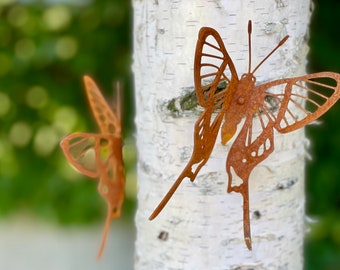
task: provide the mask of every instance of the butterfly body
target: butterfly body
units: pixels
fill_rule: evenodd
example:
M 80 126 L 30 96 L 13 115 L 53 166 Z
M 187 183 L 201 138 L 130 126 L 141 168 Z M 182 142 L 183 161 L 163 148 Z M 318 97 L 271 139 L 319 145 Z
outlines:
M 256 100 L 252 98 L 252 90 L 254 86 L 255 81 L 255 77 L 251 74 L 244 74 L 238 82 L 232 95 L 229 103 L 227 99 L 225 103 L 227 107 L 225 111 L 224 123 L 222 124 L 221 133 L 221 143 L 224 145 L 233 137 L 237 130 L 237 126 L 250 110 L 256 110 Z M 229 87 L 227 91 L 230 89 Z
M 98 187 L 98 193 L 106 200 L 108 207 L 107 217 L 105 223 L 102 243 L 99 251 L 98 258 L 100 258 L 104 248 L 111 220 L 120 216 L 122 206 L 124 199 L 124 187 L 125 183 L 124 168 L 122 152 L 122 141 L 119 96 L 119 87 L 117 90 L 117 98 L 114 113 L 110 108 L 94 82 L 91 78 L 85 76 L 84 79 L 87 96 L 94 116 L 100 129 L 100 134 L 88 133 L 76 133 L 66 136 L 60 143 L 62 149 L 69 162 L 82 174 L 91 178 L 99 178 Z
M 218 132 L 221 126 L 221 141 L 224 146 L 236 133 L 238 125 L 242 122 L 242 126 L 230 148 L 226 162 L 226 170 L 228 177 L 228 183 L 227 192 L 239 192 L 243 198 L 243 217 L 244 239 L 249 250 L 252 249 L 249 212 L 249 192 L 248 188 L 249 176 L 254 168 L 274 151 L 274 129 L 281 133 L 291 132 L 308 124 L 322 115 L 340 98 L 340 74 L 331 72 L 323 72 L 297 77 L 280 79 L 256 85 L 255 72 L 270 55 L 287 41 L 288 36 L 284 37 L 272 51 L 251 71 L 251 44 L 250 40 L 251 32 L 251 20 L 248 24 L 249 52 L 249 63 L 248 72 L 242 75 L 239 80 L 234 64 L 225 47 L 221 37 L 214 28 L 204 27 L 200 30 L 196 47 L 194 67 L 194 80 L 198 102 L 205 109 L 194 126 L 194 147 L 192 155 L 188 163 L 173 185 L 148 219 L 154 219 L 165 206 L 184 178 L 188 177 L 192 181 L 208 160 L 216 141 Z M 242 180 L 240 184 L 234 186 L 232 179 L 236 176 Z M 220 91 L 218 85 L 222 82 L 227 82 L 227 87 Z M 253 133 L 256 128 L 257 134 Z

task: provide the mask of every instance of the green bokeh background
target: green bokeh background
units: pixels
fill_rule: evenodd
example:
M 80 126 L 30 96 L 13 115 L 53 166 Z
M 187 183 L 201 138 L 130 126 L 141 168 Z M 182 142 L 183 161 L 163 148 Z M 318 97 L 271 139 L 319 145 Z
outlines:
M 105 96 L 113 97 L 113 82 L 119 78 L 124 86 L 124 137 L 127 141 L 127 168 L 129 174 L 134 166 L 133 144 L 128 140 L 133 128 L 134 107 L 133 102 L 131 66 L 131 33 L 132 13 L 129 1 L 103 1 L 80 1 L 70 4 L 47 4 L 43 1 L 29 1 L 31 4 L 16 4 L 0 5 L 0 119 L 1 123 L 0 140 L 0 214 L 4 216 L 21 211 L 33 212 L 37 217 L 65 224 L 92 222 L 105 215 L 104 201 L 97 195 L 97 181 L 90 181 L 70 168 L 61 152 L 58 144 L 62 137 L 75 131 L 97 131 L 84 92 L 82 77 L 85 73 L 92 76 L 97 82 Z M 128 196 L 123 213 L 128 216 L 133 214 L 134 196 Z
M 105 96 L 113 97 L 113 82 L 118 79 L 122 81 L 124 86 L 124 124 L 125 152 L 128 180 L 132 183 L 127 188 L 127 200 L 124 205 L 123 217 L 132 221 L 135 202 L 134 198 L 135 190 L 134 182 L 128 179 L 134 179 L 135 151 L 132 138 L 134 110 L 133 93 L 133 78 L 131 73 L 132 53 L 132 10 L 129 0 L 66 1 L 73 4 L 60 4 L 64 1 L 22 1 L 0 0 L 0 214 L 2 219 L 18 213 L 29 212 L 39 219 L 60 224 L 84 224 L 102 220 L 106 213 L 103 200 L 97 194 L 96 181 L 89 181 L 69 168 L 58 146 L 59 140 L 65 135 L 75 131 L 92 131 L 96 128 L 83 91 L 82 75 L 87 74 L 95 78 Z M 321 126 L 307 127 L 307 133 L 311 141 L 310 153 L 314 159 L 307 162 L 307 213 L 319 222 L 308 224 L 311 229 L 307 236 L 305 248 L 305 269 L 340 269 L 340 127 L 339 123 L 340 109 L 339 103 L 321 119 Z M 315 10 L 312 20 L 310 36 L 309 72 L 324 71 L 340 72 L 340 35 L 338 15 L 340 11 L 340 0 L 317 0 L 315 4 Z
M 335 106 L 322 117 L 319 126 L 312 126 L 307 128 L 307 135 L 311 141 L 311 145 L 309 152 L 312 157 L 312 161 L 307 161 L 307 174 L 306 178 L 307 194 L 306 209 L 309 216 L 314 217 L 317 222 L 310 224 L 312 230 L 307 236 L 305 244 L 305 269 L 311 270 L 324 269 L 331 270 L 340 269 L 340 124 L 340 105 L 339 102 Z M 313 2 L 315 3 L 315 9 L 310 30 L 309 72 L 327 71 L 331 71 L 340 73 L 340 30 L 339 25 L 340 1 L 336 0 L 318 0 Z

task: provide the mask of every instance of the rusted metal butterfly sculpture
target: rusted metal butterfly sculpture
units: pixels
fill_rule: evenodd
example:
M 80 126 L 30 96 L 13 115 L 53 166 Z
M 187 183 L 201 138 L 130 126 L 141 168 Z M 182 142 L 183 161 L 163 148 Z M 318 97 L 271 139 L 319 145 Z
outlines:
M 124 187 L 125 183 L 124 168 L 122 153 L 122 142 L 120 96 L 121 87 L 117 84 L 115 104 L 112 111 L 94 81 L 89 76 L 84 76 L 84 80 L 86 92 L 93 114 L 100 129 L 100 134 L 90 133 L 75 133 L 67 136 L 61 141 L 60 145 L 66 157 L 71 164 L 84 175 L 93 178 L 99 178 L 98 189 L 99 193 L 106 201 L 108 205 L 108 211 L 101 246 L 98 255 L 99 260 L 101 256 L 105 245 L 111 219 L 119 218 L 124 198 Z
M 226 169 L 228 176 L 228 185 L 227 192 L 239 192 L 243 198 L 243 222 L 245 243 L 250 251 L 252 247 L 249 214 L 249 199 L 248 184 L 249 176 L 255 166 L 268 157 L 274 151 L 274 129 L 281 133 L 288 133 L 309 124 L 327 111 L 340 98 L 340 73 L 323 72 L 292 78 L 280 79 L 255 86 L 256 79 L 254 73 L 276 50 L 286 42 L 288 36 L 284 37 L 272 51 L 251 71 L 251 39 L 252 25 L 250 20 L 248 24 L 249 62 L 248 72 L 239 78 L 232 60 L 228 53 L 218 32 L 212 28 L 204 27 L 200 30 L 196 47 L 194 67 L 194 78 L 196 93 L 199 103 L 205 109 L 194 126 L 194 148 L 191 158 L 181 174 L 149 218 L 151 220 L 157 216 L 167 203 L 182 181 L 186 177 L 193 181 L 202 167 L 208 161 L 216 140 L 221 124 L 221 138 L 223 146 L 233 137 L 239 124 L 243 121 L 243 125 L 230 149 L 226 163 Z M 242 181 L 240 185 L 232 185 L 233 171 Z M 218 85 L 225 81 L 228 86 L 219 92 Z M 257 135 L 253 133 L 253 127 L 260 127 L 261 132 Z

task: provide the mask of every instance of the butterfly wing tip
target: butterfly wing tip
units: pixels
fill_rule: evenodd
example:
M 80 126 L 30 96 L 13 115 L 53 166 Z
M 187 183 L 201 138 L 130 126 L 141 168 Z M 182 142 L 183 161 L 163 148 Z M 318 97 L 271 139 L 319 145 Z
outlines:
M 84 83 L 87 84 L 91 83 L 92 81 L 91 77 L 87 75 L 84 75 L 83 78 Z
M 68 136 L 65 137 L 59 141 L 59 146 L 62 150 L 66 149 L 67 142 L 66 137 Z
M 101 260 L 104 248 L 104 247 L 103 243 L 102 243 L 100 248 L 98 252 L 97 259 L 97 261 L 100 261 Z
M 156 211 L 155 209 L 149 217 L 150 222 L 151 221 L 157 217 L 160 212 L 160 210 L 159 212 L 157 208 Z
M 252 245 L 251 238 L 247 237 L 248 238 L 245 238 L 246 245 L 249 251 L 250 250 L 251 252 L 252 248 Z

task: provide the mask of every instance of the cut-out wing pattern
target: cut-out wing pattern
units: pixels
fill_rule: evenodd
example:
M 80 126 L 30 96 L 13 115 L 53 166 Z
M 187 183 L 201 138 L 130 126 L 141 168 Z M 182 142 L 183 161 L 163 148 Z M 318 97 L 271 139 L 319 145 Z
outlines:
M 188 164 L 160 203 L 149 218 L 154 219 L 162 210 L 178 187 L 183 179 L 187 177 L 193 181 L 201 168 L 208 160 L 216 140 L 218 131 L 221 125 L 221 144 L 225 144 L 236 134 L 237 126 L 244 119 L 243 125 L 231 147 L 227 157 L 226 168 L 228 179 L 228 186 L 227 191 L 241 193 L 243 200 L 243 216 L 244 238 L 248 249 L 252 249 L 249 213 L 249 195 L 248 184 L 249 176 L 255 166 L 268 157 L 274 151 L 274 129 L 282 133 L 293 131 L 310 123 L 326 112 L 340 98 L 340 73 L 324 72 L 299 77 L 276 80 L 255 86 L 256 79 L 254 73 L 265 60 L 288 39 L 288 35 L 282 39 L 274 49 L 258 64 L 254 70 L 250 72 L 251 52 L 249 52 L 249 70 L 239 79 L 232 61 L 218 32 L 212 28 L 204 27 L 199 32 L 195 55 L 194 72 L 194 81 L 198 100 L 204 111 L 195 124 L 194 135 L 194 149 Z M 241 184 L 233 186 L 233 172 L 242 180 Z M 218 85 L 225 81 L 228 86 L 223 90 L 218 92 Z M 248 26 L 249 48 L 252 26 L 249 20 Z M 253 126 L 260 126 L 260 134 L 254 134 Z M 191 168 L 198 163 L 194 172 Z

